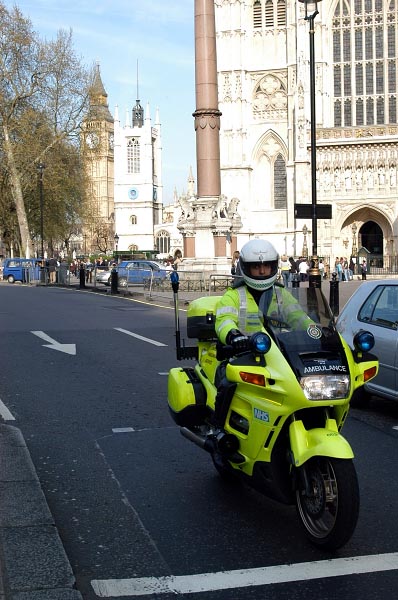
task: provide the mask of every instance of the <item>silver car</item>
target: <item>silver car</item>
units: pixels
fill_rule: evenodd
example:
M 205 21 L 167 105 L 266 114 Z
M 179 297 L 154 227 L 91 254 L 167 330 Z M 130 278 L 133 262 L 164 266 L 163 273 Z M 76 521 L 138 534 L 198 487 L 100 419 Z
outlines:
M 111 271 L 110 269 L 102 270 L 97 268 L 96 272 L 95 279 L 97 283 L 101 283 L 105 285 L 110 285 Z
M 352 347 L 353 335 L 362 328 L 374 334 L 375 345 L 371 353 L 376 355 L 379 360 L 379 372 L 377 376 L 357 391 L 352 400 L 352 406 L 366 405 L 371 395 L 375 395 L 394 400 L 398 400 L 398 280 L 373 280 L 362 283 L 345 305 L 337 321 L 337 328 L 349 345 Z

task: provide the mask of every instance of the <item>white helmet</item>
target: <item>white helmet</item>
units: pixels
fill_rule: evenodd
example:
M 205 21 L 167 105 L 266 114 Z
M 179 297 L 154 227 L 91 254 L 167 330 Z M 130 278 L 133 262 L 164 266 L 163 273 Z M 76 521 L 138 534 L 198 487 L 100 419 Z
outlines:
M 242 275 L 247 286 L 255 290 L 264 291 L 271 287 L 277 279 L 279 259 L 279 255 L 273 245 L 268 241 L 257 239 L 253 239 L 245 244 L 242 248 L 240 252 L 239 264 Z M 265 277 L 261 276 L 256 277 L 250 274 L 249 266 L 254 263 L 263 263 L 271 265 L 271 273 Z

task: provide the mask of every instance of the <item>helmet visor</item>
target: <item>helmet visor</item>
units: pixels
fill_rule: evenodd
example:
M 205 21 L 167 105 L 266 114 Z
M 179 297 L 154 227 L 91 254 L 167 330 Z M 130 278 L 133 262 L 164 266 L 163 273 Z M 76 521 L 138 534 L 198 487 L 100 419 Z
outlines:
M 257 280 L 261 280 L 268 279 L 275 276 L 278 271 L 278 262 L 276 259 L 275 261 L 257 262 L 251 262 L 243 263 L 242 268 L 244 274 L 253 279 Z

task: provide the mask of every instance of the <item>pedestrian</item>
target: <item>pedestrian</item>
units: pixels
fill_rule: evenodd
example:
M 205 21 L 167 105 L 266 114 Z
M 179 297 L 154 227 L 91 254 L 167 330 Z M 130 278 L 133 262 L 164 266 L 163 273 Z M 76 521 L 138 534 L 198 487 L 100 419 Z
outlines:
M 279 266 L 284 286 L 284 287 L 288 288 L 289 279 L 291 264 L 286 255 L 282 255 L 280 261 Z
M 176 251 L 174 259 L 173 267 L 175 271 L 176 270 L 178 269 L 178 265 L 182 262 L 182 254 L 180 251 Z
M 52 284 L 56 283 L 56 275 L 57 261 L 53 255 L 49 260 L 48 263 L 49 280 L 50 284 Z
M 300 281 L 303 282 L 307 281 L 307 277 L 309 265 L 304 257 L 299 263 L 298 269 L 300 276 Z
M 325 276 L 325 266 L 323 262 L 322 257 L 319 261 L 319 269 L 321 276 L 321 280 L 323 280 Z
M 355 264 L 353 256 L 352 258 L 351 256 L 349 266 L 349 270 L 350 278 L 353 279 L 355 268 Z
M 363 259 L 361 266 L 361 268 L 362 280 L 366 280 L 367 272 L 367 263 L 366 259 Z
M 290 268 L 289 275 L 289 280 L 292 284 L 292 282 L 297 280 L 298 274 L 297 264 L 294 258 L 293 257 L 289 257 Z
M 343 267 L 344 279 L 345 281 L 349 281 L 351 278 L 349 274 L 349 268 L 348 261 L 346 257 L 344 257 L 343 262 Z
M 231 275 L 236 275 L 236 271 L 240 255 L 239 251 L 235 251 L 233 254 L 231 266 Z

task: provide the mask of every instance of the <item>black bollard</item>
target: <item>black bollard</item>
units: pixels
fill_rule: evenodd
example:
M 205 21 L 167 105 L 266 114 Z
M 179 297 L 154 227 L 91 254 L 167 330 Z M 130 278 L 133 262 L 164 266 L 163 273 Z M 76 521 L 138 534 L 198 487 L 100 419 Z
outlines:
M 84 289 L 86 287 L 85 282 L 85 270 L 84 266 L 81 266 L 80 269 L 79 273 L 80 283 L 80 289 Z
M 113 266 L 111 273 L 111 294 L 117 294 L 118 292 L 118 273 L 116 268 L 114 267 Z
M 330 282 L 330 297 L 329 302 L 332 312 L 334 316 L 339 316 L 339 282 L 337 277 L 337 273 L 333 272 L 332 275 L 332 279 Z
M 298 288 L 300 287 L 300 283 L 299 274 L 292 274 L 291 285 L 292 283 L 292 288 Z

